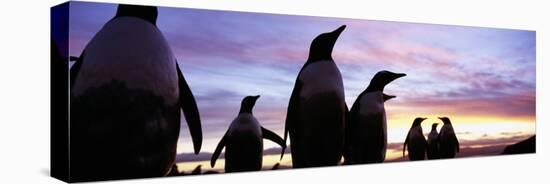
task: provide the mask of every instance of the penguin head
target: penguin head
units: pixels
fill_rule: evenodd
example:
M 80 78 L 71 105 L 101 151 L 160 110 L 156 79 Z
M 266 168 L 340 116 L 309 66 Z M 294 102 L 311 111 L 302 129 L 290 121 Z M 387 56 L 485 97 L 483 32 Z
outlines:
M 432 126 L 432 130 L 436 130 L 436 129 L 439 124 L 437 123 L 433 123 Z
M 415 117 L 415 121 L 414 119 L 411 129 L 413 127 L 420 126 L 423 121 L 427 119 L 428 118 L 418 117 L 416 119 Z
M 310 48 L 309 56 L 307 62 L 312 62 L 326 60 L 333 60 L 332 57 L 332 51 L 335 44 L 339 36 L 343 31 L 346 27 L 346 25 L 342 25 L 337 29 L 331 32 L 323 33 L 317 36 L 312 42 Z
M 396 73 L 389 71 L 384 70 L 376 73 L 374 77 L 372 78 L 370 83 L 366 90 L 368 92 L 379 91 L 383 91 L 384 87 L 391 82 L 398 78 L 406 76 L 406 74 L 402 73 Z
M 252 113 L 252 110 L 257 100 L 260 96 L 258 95 L 256 96 L 247 96 L 242 100 L 241 105 L 240 111 L 239 114 L 242 113 Z
M 120 4 L 117 9 L 116 15 L 113 19 L 126 16 L 135 17 L 142 19 L 151 23 L 156 26 L 157 15 L 158 17 L 158 12 L 157 7 L 151 6 L 130 5 L 124 4 Z
M 393 95 L 388 95 L 384 93 L 383 94 L 383 98 L 384 102 L 391 99 L 397 97 Z
M 445 124 L 451 124 L 451 122 L 449 118 L 447 117 L 437 117 Z

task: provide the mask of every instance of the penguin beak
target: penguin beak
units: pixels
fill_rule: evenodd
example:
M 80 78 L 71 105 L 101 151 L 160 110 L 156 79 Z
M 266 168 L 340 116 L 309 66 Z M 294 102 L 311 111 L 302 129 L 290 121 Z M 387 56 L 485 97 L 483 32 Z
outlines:
M 330 34 L 335 34 L 335 36 L 337 39 L 342 32 L 343 32 L 346 27 L 346 25 L 343 25 L 339 27 L 339 28 L 335 30 Z
M 252 96 L 253 100 L 253 104 L 256 104 L 257 100 L 259 99 L 260 95 L 255 95 L 257 96 Z
M 392 99 L 397 97 L 393 95 L 388 95 L 384 93 L 383 94 L 383 100 L 386 101 Z
M 404 73 L 397 73 L 395 74 L 396 78 L 395 76 L 396 79 L 399 78 L 406 76 L 406 74 Z
M 334 45 L 342 32 L 343 32 L 346 27 L 346 25 L 343 25 L 341 26 L 337 29 L 329 33 L 329 39 L 331 43 L 332 47 L 334 47 Z M 331 50 L 330 54 L 332 52 L 332 48 Z

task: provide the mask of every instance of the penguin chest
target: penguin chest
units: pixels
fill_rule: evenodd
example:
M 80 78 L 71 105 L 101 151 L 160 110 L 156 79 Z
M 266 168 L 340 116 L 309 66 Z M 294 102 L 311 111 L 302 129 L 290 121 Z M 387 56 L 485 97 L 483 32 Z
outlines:
M 426 149 L 427 147 L 425 139 L 422 130 L 421 126 L 418 126 L 413 128 L 409 131 L 408 142 L 408 147 L 407 149 L 409 153 L 409 159 L 412 160 L 423 160 L 425 157 Z
M 140 19 L 131 17 L 119 17 L 108 22 L 94 37 L 86 47 L 83 55 L 81 67 L 71 92 L 70 108 L 71 112 L 71 150 L 73 163 L 90 162 L 86 167 L 95 168 L 101 168 L 101 172 L 111 173 L 123 171 L 130 173 L 155 173 L 159 175 L 165 174 L 174 162 L 178 137 L 180 128 L 180 111 L 178 105 L 179 93 L 177 72 L 175 59 L 161 33 L 154 25 Z
M 409 135 L 408 140 L 409 148 L 416 149 L 422 149 L 425 147 L 424 142 L 425 144 L 425 140 L 421 127 L 419 126 L 411 129 Z
M 227 140 L 225 156 L 226 160 L 226 168 L 231 169 L 235 169 L 239 168 L 247 170 L 253 170 L 261 168 L 263 145 L 260 123 L 251 114 L 247 113 L 242 113 L 232 123 L 227 134 Z
M 72 95 L 79 96 L 86 92 L 87 90 L 101 87 L 115 82 L 119 83 L 124 88 L 140 90 L 150 92 L 154 95 L 162 97 L 165 103 L 173 104 L 177 102 L 179 90 L 176 64 L 176 60 L 161 32 L 152 24 L 140 19 L 131 17 L 119 17 L 108 22 L 94 37 L 85 48 L 82 65 L 77 78 L 73 87 Z
M 333 95 L 341 99 L 344 99 L 344 90 L 342 78 L 339 70 L 336 65 L 333 61 L 320 61 L 308 65 L 304 68 L 300 74 L 299 79 L 302 85 L 300 93 L 300 97 L 305 100 L 307 100 L 317 95 L 328 94 Z
M 386 116 L 383 99 L 382 92 L 370 92 L 364 94 L 361 98 L 359 104 L 360 107 L 359 110 L 356 124 L 358 129 L 366 131 L 367 134 L 362 138 L 366 139 L 376 140 L 383 141 L 379 139 L 382 139 L 385 143 L 387 125 L 386 120 Z
M 446 124 L 444 125 L 443 125 L 440 131 L 440 143 L 445 146 L 452 147 L 454 146 L 454 139 L 456 135 L 452 126 Z
M 385 110 L 383 98 L 383 93 L 381 92 L 375 91 L 377 92 L 369 92 L 364 94 L 360 100 L 360 109 L 359 114 L 363 116 L 375 116 L 384 115 L 385 117 Z
M 429 135 L 428 136 L 428 143 L 431 144 L 436 144 L 437 142 L 438 133 L 435 131 L 431 131 Z
M 303 155 L 309 155 L 311 160 L 315 160 L 314 153 L 319 158 L 325 157 L 323 154 L 327 155 L 335 160 L 336 156 L 339 152 L 340 148 L 343 144 L 345 112 L 346 113 L 344 90 L 341 74 L 333 61 L 319 61 L 314 63 L 309 64 L 303 69 L 298 78 L 301 85 L 299 97 L 298 112 L 299 119 L 290 131 L 292 144 L 294 144 L 292 149 L 302 149 L 311 152 Z

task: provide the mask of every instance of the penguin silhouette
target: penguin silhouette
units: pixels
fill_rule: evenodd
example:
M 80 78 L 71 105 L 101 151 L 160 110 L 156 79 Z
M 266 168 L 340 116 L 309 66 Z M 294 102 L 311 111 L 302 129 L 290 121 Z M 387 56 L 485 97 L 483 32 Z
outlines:
M 437 129 L 438 123 L 433 123 L 431 129 L 430 133 L 428 135 L 428 150 L 427 155 L 428 159 L 438 159 L 439 157 L 439 142 L 438 138 L 439 134 L 438 135 Z
M 345 101 L 344 88 L 341 74 L 332 57 L 332 50 L 339 36 L 347 26 L 343 25 L 331 32 L 320 34 L 312 41 L 308 59 L 300 71 L 296 80 L 289 102 L 285 124 L 284 139 L 286 144 L 287 132 L 290 138 L 292 165 L 295 168 L 336 165 L 340 162 L 343 150 L 345 118 L 348 111 Z M 284 153 L 284 148 L 281 153 L 281 158 Z
M 428 148 L 428 144 L 423 134 L 421 123 L 427 118 L 415 118 L 411 127 L 408 133 L 405 141 L 403 147 L 403 157 L 405 154 L 405 149 L 409 152 L 408 156 L 411 161 L 418 160 L 424 160 L 426 157 L 426 152 Z
M 438 136 L 439 144 L 439 154 L 440 158 L 454 158 L 456 154 L 457 153 L 458 153 L 460 149 L 459 142 L 457 138 L 453 127 L 449 118 L 445 117 L 439 117 L 440 120 L 442 120 L 443 124 L 442 128 L 440 129 L 439 138 Z
M 70 74 L 70 123 L 71 182 L 151 177 L 168 175 L 175 162 L 177 144 L 180 131 L 180 114 L 182 110 L 191 133 L 195 154 L 199 153 L 202 142 L 202 132 L 199 112 L 193 95 L 180 69 L 168 43 L 156 25 L 157 8 L 149 6 L 119 5 L 115 16 L 100 29 L 90 41 L 71 69 Z
M 252 110 L 257 100 L 261 96 L 247 96 L 242 101 L 241 108 L 237 117 L 233 121 L 225 134 L 218 144 L 211 158 L 211 167 L 215 166 L 216 161 L 225 146 L 225 171 L 228 172 L 251 171 L 256 171 L 261 170 L 263 154 L 263 143 L 262 138 L 268 139 L 280 145 L 284 148 L 286 147 L 281 137 L 261 126 L 258 121 L 253 115 Z
M 384 104 L 385 101 L 395 97 L 396 96 L 387 95 L 383 93 L 384 87 L 391 82 L 399 78 L 407 75 L 403 73 L 396 73 L 388 71 L 380 71 L 373 77 L 368 87 L 358 96 L 351 109 L 349 115 L 349 120 L 346 126 L 346 147 L 344 155 L 345 159 L 345 164 L 370 163 L 383 162 L 385 158 L 387 146 L 387 131 L 386 114 Z

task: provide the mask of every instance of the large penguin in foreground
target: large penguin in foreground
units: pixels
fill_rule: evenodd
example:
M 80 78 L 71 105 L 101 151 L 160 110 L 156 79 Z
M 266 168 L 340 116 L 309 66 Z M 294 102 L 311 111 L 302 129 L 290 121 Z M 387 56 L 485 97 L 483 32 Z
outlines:
M 281 137 L 261 126 L 258 121 L 253 115 L 252 110 L 257 100 L 261 96 L 247 96 L 242 101 L 240 110 L 238 115 L 232 122 L 229 128 L 218 144 L 211 158 L 211 167 L 213 167 L 223 148 L 225 147 L 225 172 L 254 171 L 261 170 L 263 154 L 263 142 L 262 138 L 268 139 L 280 145 L 285 149 L 286 146 Z
M 289 132 L 293 167 L 297 168 L 337 165 L 341 159 L 344 141 L 344 133 L 345 119 L 348 112 L 345 102 L 344 88 L 341 74 L 332 57 L 332 50 L 339 36 L 346 26 L 344 25 L 331 32 L 321 34 L 312 41 L 310 48 L 309 57 L 299 73 L 288 105 L 284 136 L 285 144 Z M 282 157 L 284 153 L 284 148 L 280 156 Z
M 442 128 L 440 129 L 439 138 L 438 136 L 439 144 L 439 154 L 440 158 L 454 158 L 457 152 L 459 152 L 460 146 L 459 147 L 459 142 L 456 135 L 453 127 L 449 118 L 445 117 L 439 117 L 440 120 L 442 120 L 443 124 Z
M 157 8 L 146 6 L 119 5 L 115 17 L 105 24 L 86 46 L 83 52 L 71 69 L 70 77 L 71 91 L 70 157 L 71 181 L 83 181 L 163 176 L 168 174 L 175 161 L 176 150 L 180 129 L 180 116 L 182 109 L 190 130 L 196 155 L 200 151 L 202 142 L 202 133 L 199 113 L 194 97 L 179 68 L 176 59 L 163 35 L 156 26 Z
M 408 152 L 408 156 L 410 161 L 419 160 L 424 160 L 426 156 L 426 152 L 428 148 L 428 144 L 423 134 L 423 129 L 422 131 L 421 123 L 427 118 L 415 118 L 411 127 L 408 133 L 405 141 L 403 147 L 403 157 L 405 154 L 405 150 L 409 151 Z
M 346 127 L 346 145 L 345 162 L 346 164 L 369 163 L 384 162 L 385 158 L 387 146 L 387 131 L 386 114 L 384 105 L 384 101 L 389 97 L 383 93 L 383 91 L 385 86 L 396 79 L 407 75 L 403 73 L 396 73 L 388 71 L 380 71 L 373 77 L 369 85 L 357 98 L 350 111 L 348 124 Z
M 437 129 L 438 123 L 433 123 L 431 129 L 430 133 L 428 135 L 428 147 L 427 155 L 428 159 L 435 159 L 439 158 L 439 142 L 438 138 L 439 134 L 438 135 Z

